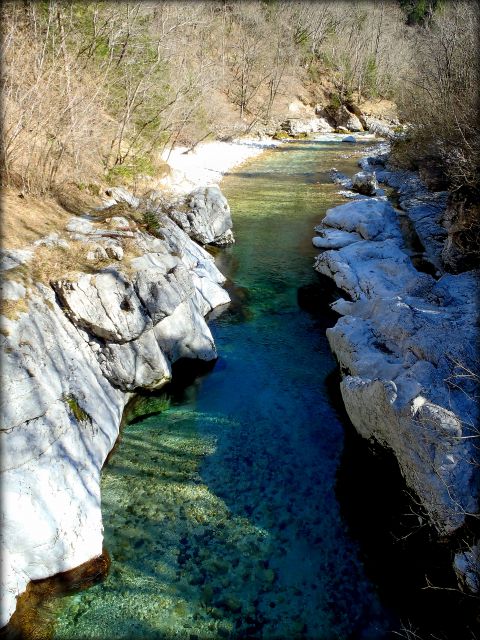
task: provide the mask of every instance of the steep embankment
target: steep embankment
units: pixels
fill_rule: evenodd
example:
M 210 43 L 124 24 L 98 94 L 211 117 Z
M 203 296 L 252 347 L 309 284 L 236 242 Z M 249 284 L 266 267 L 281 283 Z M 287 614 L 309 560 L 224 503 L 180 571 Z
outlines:
M 110 189 L 101 209 L 69 220 L 67 227 L 19 250 L 3 250 L 1 341 L 2 355 L 2 501 L 4 520 L 2 528 L 2 625 L 7 622 L 15 609 L 17 597 L 29 582 L 71 569 L 102 553 L 102 531 L 100 485 L 101 469 L 118 436 L 124 406 L 136 389 L 156 389 L 171 380 L 172 364 L 180 358 L 211 360 L 217 356 L 213 339 L 204 317 L 212 309 L 230 301 L 221 284 L 225 281 L 210 255 L 199 244 L 227 244 L 233 241 L 229 206 L 217 186 L 201 186 L 247 157 L 262 152 L 262 146 L 230 144 L 223 163 L 217 159 L 215 176 L 205 170 L 213 152 L 206 144 L 193 159 L 177 160 L 176 167 L 181 183 L 170 180 L 169 191 L 153 192 L 141 200 L 121 188 Z
M 332 279 L 349 298 L 336 301 L 332 307 L 342 316 L 327 335 L 342 372 L 341 392 L 349 417 L 361 436 L 373 439 L 393 451 L 408 486 L 413 489 L 428 517 L 441 535 L 450 535 L 464 525 L 469 515 L 478 514 L 479 465 L 476 443 L 478 419 L 478 381 L 474 374 L 477 359 L 478 313 L 476 298 L 478 287 L 478 272 L 472 271 L 457 275 L 444 273 L 440 256 L 447 232 L 439 225 L 446 202 L 446 194 L 430 194 L 416 174 L 391 172 L 385 165 L 385 154 L 360 161 L 365 172 L 353 178 L 354 187 L 369 178 L 374 188 L 377 179 L 397 189 L 403 213 L 395 210 L 380 191 L 371 188 L 372 198 L 361 194 L 360 199 L 330 210 L 316 230 L 319 235 L 313 239 L 315 246 L 325 249 L 316 260 L 315 269 Z M 471 533 L 466 535 L 455 559 L 455 567 L 460 580 L 475 592 L 479 589 L 478 548 Z M 407 216 L 422 242 L 434 275 L 418 271 L 407 248 L 408 239 L 401 227 L 402 216 Z

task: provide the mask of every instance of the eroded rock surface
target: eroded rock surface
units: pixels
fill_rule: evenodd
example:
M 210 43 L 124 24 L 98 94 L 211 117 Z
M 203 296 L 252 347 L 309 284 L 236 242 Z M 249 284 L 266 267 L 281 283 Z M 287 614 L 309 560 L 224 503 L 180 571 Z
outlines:
M 26 298 L 29 312 L 21 311 L 16 319 L 1 316 L 2 398 L 1 446 L 2 456 L 2 606 L 0 627 L 7 623 L 15 608 L 17 595 L 24 591 L 28 582 L 69 570 L 101 554 L 103 544 L 100 491 L 100 471 L 116 440 L 124 407 L 135 388 L 158 389 L 171 378 L 171 364 L 180 358 L 215 359 L 215 344 L 204 316 L 214 308 L 229 302 L 229 296 L 221 285 L 225 280 L 210 255 L 165 214 L 158 214 L 160 238 L 138 230 L 122 231 L 101 230 L 84 217 L 69 223 L 68 230 L 88 244 L 94 238 L 106 238 L 105 247 L 116 245 L 126 236 L 140 255 L 118 262 L 118 255 L 107 256 L 117 260 L 93 273 L 78 273 L 52 282 L 50 287 L 39 283 L 27 292 L 22 284 L 9 285 L 10 299 Z M 232 223 L 227 202 L 217 187 L 199 190 L 193 197 L 191 227 L 208 229 L 208 235 L 191 234 L 206 242 L 227 238 Z M 111 190 L 117 201 L 131 201 L 126 190 Z
M 294 135 L 316 133 L 329 133 L 334 131 L 333 127 L 328 122 L 324 117 L 313 117 L 311 118 L 293 118 L 289 119 L 283 123 L 281 128 L 290 135 Z
M 473 271 L 457 275 L 446 274 L 438 279 L 416 270 L 406 251 L 395 210 L 386 202 L 377 197 L 339 206 L 329 211 L 317 231 L 314 245 L 328 249 L 317 257 L 315 268 L 332 279 L 349 297 L 335 302 L 332 307 L 342 316 L 333 328 L 327 330 L 328 340 L 339 362 L 342 375 L 341 392 L 350 419 L 361 435 L 373 439 L 393 451 L 408 486 L 413 489 L 441 536 L 450 534 L 463 526 L 467 514 L 478 513 L 479 477 L 478 453 L 475 445 L 479 413 L 475 399 L 478 395 L 478 380 L 473 373 L 477 364 L 478 316 L 477 298 L 479 274 Z M 419 195 L 415 193 L 416 180 L 412 175 L 406 185 L 393 175 L 382 176 L 399 188 L 429 248 L 428 229 L 436 231 L 437 206 L 427 211 L 424 203 L 429 197 L 422 188 Z M 473 554 L 467 551 L 456 558 L 457 573 L 464 567 L 464 582 L 471 585 L 475 581 L 471 568 Z M 414 215 L 421 207 L 424 215 Z
M 231 229 L 232 223 L 229 204 L 217 186 L 210 186 L 198 189 L 191 194 L 182 208 L 174 208 L 169 213 L 172 220 L 177 224 L 193 239 L 203 245 L 212 244 L 222 246 L 234 243 L 234 237 Z

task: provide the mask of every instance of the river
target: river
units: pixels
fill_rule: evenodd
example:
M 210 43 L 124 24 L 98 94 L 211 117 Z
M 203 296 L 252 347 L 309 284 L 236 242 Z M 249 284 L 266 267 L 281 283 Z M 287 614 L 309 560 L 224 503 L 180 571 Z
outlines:
M 399 618 L 379 598 L 377 585 L 366 574 L 359 544 L 342 512 L 336 484 L 345 441 L 342 412 L 329 387 L 335 364 L 324 333 L 332 319 L 312 265 L 316 251 L 311 244 L 313 229 L 329 207 L 343 201 L 327 174 L 333 165 L 350 175 L 357 167 L 351 144 L 305 140 L 283 145 L 251 160 L 223 179 L 222 188 L 232 208 L 236 245 L 215 253 L 218 266 L 228 278 L 233 303 L 210 321 L 220 357 L 213 366 L 187 381 L 179 372 L 176 383 L 151 396 L 136 401 L 117 448 L 103 472 L 102 491 L 105 543 L 113 562 L 108 577 L 98 585 L 62 599 L 55 607 L 55 639 L 174 639 L 240 638 L 332 640 L 336 639 L 376 640 L 400 628 Z

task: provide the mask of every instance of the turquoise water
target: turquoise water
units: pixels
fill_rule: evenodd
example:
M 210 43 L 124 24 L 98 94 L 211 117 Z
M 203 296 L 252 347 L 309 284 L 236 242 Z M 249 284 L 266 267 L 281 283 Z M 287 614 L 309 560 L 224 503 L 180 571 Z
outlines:
M 315 297 L 316 275 L 312 268 L 315 251 L 311 244 L 312 231 L 328 207 L 341 201 L 326 172 L 333 166 L 350 174 L 356 169 L 356 158 L 341 157 L 353 151 L 346 143 L 298 141 L 258 156 L 224 179 L 222 187 L 231 205 L 237 244 L 217 254 L 217 265 L 229 277 L 233 301 L 227 310 L 210 322 L 220 356 L 213 369 L 186 386 L 177 384 L 138 405 L 139 417 L 124 429 L 121 442 L 103 473 L 102 490 L 105 543 L 113 561 L 107 580 L 83 592 L 62 599 L 55 626 L 55 639 L 179 638 L 193 640 L 225 638 L 304 639 L 383 639 L 394 624 L 379 602 L 374 585 L 366 578 L 357 547 L 342 517 L 335 493 L 336 476 L 343 445 L 342 423 L 328 392 L 327 378 L 336 367 L 324 333 L 329 319 Z

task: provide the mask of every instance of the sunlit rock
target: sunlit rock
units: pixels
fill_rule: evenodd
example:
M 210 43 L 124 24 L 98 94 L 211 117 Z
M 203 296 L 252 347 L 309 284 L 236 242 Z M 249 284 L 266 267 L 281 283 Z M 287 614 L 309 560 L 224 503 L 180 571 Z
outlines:
M 417 271 L 405 250 L 395 211 L 388 203 L 375 197 L 330 209 L 317 229 L 319 247 L 337 239 L 338 248 L 325 251 L 316 258 L 315 269 L 332 278 L 337 286 L 349 295 L 350 301 L 340 299 L 331 306 L 342 316 L 335 326 L 327 330 L 327 336 L 343 375 L 341 390 L 346 409 L 356 429 L 366 438 L 372 438 L 393 451 L 408 486 L 413 489 L 440 534 L 449 534 L 461 527 L 467 514 L 478 512 L 478 496 L 474 488 L 480 479 L 474 443 L 475 428 L 479 417 L 475 399 L 478 395 L 478 382 L 473 372 L 476 360 L 476 328 L 478 320 L 475 292 L 478 287 L 478 274 L 471 272 L 456 276 L 446 275 L 437 280 L 431 276 Z M 412 190 L 404 188 L 412 207 L 416 206 Z
M 28 312 L 19 313 L 17 320 L 2 317 L 2 394 L 1 399 L 2 503 L 4 520 L 2 527 L 2 605 L 0 625 L 6 624 L 15 609 L 17 595 L 23 592 L 30 580 L 42 579 L 75 567 L 103 553 L 100 484 L 101 469 L 116 440 L 125 403 L 137 388 L 156 389 L 171 379 L 171 364 L 180 358 L 211 360 L 216 357 L 215 343 L 203 315 L 230 300 L 221 284 L 226 280 L 215 265 L 214 259 L 167 216 L 162 216 L 162 238 L 139 231 L 107 230 L 102 258 L 117 260 L 124 255 L 119 243 L 126 233 L 142 255 L 122 262 L 122 271 L 116 262 L 95 273 L 80 273 L 52 282 L 52 286 L 38 285 L 28 292 Z M 228 205 L 217 188 L 197 193 L 195 209 L 217 241 L 228 234 L 231 221 Z M 70 227 L 83 238 L 101 237 L 102 229 L 95 229 L 89 219 L 75 218 Z M 10 297 L 26 296 L 23 285 L 11 288 Z

